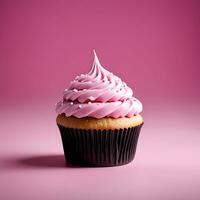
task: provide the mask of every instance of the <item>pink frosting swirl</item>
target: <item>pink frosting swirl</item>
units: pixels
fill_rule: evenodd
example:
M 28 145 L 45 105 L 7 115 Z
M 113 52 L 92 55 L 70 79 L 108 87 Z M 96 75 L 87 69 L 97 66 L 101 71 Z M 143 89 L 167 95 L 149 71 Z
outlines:
M 137 99 L 133 97 L 133 93 L 131 88 L 126 85 L 120 78 L 114 75 L 102 67 L 94 50 L 94 62 L 92 68 L 88 74 L 82 74 L 76 77 L 74 81 L 72 81 L 67 89 L 65 89 L 62 100 L 58 102 L 56 106 L 56 110 L 58 114 L 65 113 L 66 116 L 74 116 L 78 118 L 89 117 L 97 118 L 110 117 L 116 118 L 123 117 L 131 117 L 141 112 L 142 110 L 142 106 L 141 102 Z

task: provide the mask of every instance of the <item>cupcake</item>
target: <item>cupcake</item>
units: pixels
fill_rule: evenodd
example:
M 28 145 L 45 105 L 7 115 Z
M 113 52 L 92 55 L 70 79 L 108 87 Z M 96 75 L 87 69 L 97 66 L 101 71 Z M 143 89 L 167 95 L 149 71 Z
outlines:
M 56 111 L 58 114 L 56 121 L 61 134 L 61 135 L 65 157 L 67 162 L 74 164 L 92 166 L 115 166 L 127 164 L 133 160 L 135 155 L 137 143 L 140 131 L 143 124 L 143 117 L 139 114 L 142 110 L 142 105 L 140 101 L 133 96 L 132 89 L 125 84 L 121 79 L 105 69 L 100 63 L 94 50 L 94 63 L 89 73 L 78 76 L 71 82 L 68 88 L 64 90 L 62 99 L 56 105 Z

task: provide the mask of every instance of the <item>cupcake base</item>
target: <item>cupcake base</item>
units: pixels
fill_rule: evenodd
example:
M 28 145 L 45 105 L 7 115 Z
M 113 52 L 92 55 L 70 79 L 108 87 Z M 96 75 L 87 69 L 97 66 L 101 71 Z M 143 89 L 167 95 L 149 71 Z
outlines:
M 134 158 L 136 150 L 139 134 L 143 123 L 139 125 L 131 128 L 118 129 L 112 130 L 91 130 L 83 129 L 67 128 L 61 125 L 57 124 L 59 128 L 61 135 L 64 150 L 66 161 L 72 164 L 77 165 L 89 166 L 98 167 L 106 167 L 124 165 L 130 163 Z

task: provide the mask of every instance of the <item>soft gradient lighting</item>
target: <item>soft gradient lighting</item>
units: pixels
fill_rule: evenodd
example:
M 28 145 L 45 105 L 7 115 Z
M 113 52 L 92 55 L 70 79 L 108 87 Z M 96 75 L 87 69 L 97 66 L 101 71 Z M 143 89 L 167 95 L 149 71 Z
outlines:
M 52 200 L 56 199 L 73 200 L 121 200 L 170 200 L 200 200 L 199 186 L 200 182 L 200 133 L 200 125 L 199 121 L 200 111 L 200 79 L 200 24 L 200 1 L 194 0 L 143 0 L 139 1 L 89 0 L 83 1 L 73 0 L 0 0 L 0 7 L 0 200 L 7 200 L 15 199 L 40 200 L 45 199 Z M 142 101 L 144 108 L 143 114 L 145 122 L 140 138 L 134 162 L 126 166 L 111 168 L 75 168 L 69 165 L 65 166 L 62 145 L 58 129 L 55 120 L 56 116 L 54 104 L 58 101 L 70 80 L 80 73 L 87 73 L 92 65 L 94 47 L 97 52 L 102 65 L 125 81 L 133 90 L 135 96 Z

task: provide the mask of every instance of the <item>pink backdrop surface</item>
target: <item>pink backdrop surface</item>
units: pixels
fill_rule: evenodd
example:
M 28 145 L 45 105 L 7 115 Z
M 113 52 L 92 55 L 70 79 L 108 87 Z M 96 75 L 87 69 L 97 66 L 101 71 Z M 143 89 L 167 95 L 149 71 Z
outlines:
M 84 1 L 40 0 L 33 1 L 17 0 L 0 0 L 0 196 L 0 200 L 21 199 L 67 199 L 71 200 L 88 199 L 135 199 L 139 200 L 150 199 L 187 199 L 196 200 L 200 199 L 199 187 L 200 183 L 200 125 L 199 121 L 200 111 L 200 55 L 200 0 L 180 1 L 176 0 L 126 1 Z M 93 59 L 92 49 L 95 49 L 103 66 L 122 78 L 129 85 L 133 88 L 134 93 L 144 104 L 143 114 L 145 123 L 140 136 L 135 160 L 131 164 L 120 167 L 110 168 L 80 168 L 69 166 L 65 166 L 61 141 L 55 121 L 56 114 L 54 110 L 54 105 L 60 98 L 63 90 L 76 75 L 89 72 Z

